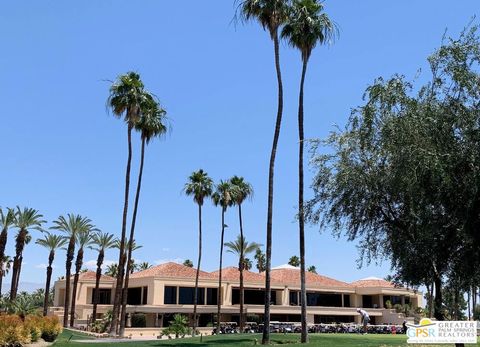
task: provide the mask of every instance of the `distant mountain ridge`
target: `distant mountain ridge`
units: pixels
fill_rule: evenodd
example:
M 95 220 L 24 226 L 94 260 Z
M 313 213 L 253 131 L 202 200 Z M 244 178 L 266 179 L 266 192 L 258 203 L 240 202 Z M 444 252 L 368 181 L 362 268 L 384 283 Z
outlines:
M 20 282 L 19 285 L 19 292 L 25 291 L 26 292 L 31 293 L 38 289 L 43 288 L 44 284 L 32 282 Z M 11 284 L 9 283 L 3 283 L 2 286 L 2 294 L 6 293 L 10 291 Z

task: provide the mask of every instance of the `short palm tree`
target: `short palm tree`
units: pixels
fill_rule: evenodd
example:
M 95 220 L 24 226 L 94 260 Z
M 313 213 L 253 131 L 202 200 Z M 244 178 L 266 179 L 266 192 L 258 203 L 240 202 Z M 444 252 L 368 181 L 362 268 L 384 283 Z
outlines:
M 17 205 L 16 210 L 15 219 L 14 223 L 15 227 L 19 229 L 16 238 L 16 242 L 15 249 L 16 253 L 13 262 L 13 266 L 10 296 L 10 300 L 15 300 L 17 293 L 23 258 L 23 251 L 25 246 L 31 238 L 28 230 L 34 230 L 43 231 L 42 226 L 45 222 L 42 215 L 35 209 L 26 207 L 21 210 Z
M 153 266 L 147 262 L 143 262 L 138 265 L 139 272 L 140 271 L 141 271 L 149 269 Z
M 239 221 L 240 231 L 240 236 L 239 240 L 241 241 L 245 240 L 243 233 L 242 207 L 242 203 L 248 198 L 253 197 L 253 188 L 249 183 L 245 181 L 243 177 L 234 176 L 230 180 L 234 194 L 233 195 L 233 203 L 238 206 Z M 244 312 L 243 308 L 244 304 L 244 289 L 243 272 L 244 271 L 240 270 L 240 316 L 239 325 L 241 334 L 244 330 Z M 240 258 L 239 260 L 240 264 L 244 264 L 244 253 L 239 254 Z M 242 252 L 244 248 L 243 246 L 239 248 Z
M 7 244 L 8 236 L 8 229 L 14 225 L 15 219 L 15 210 L 8 207 L 5 213 L 0 207 L 0 226 L 1 230 L 0 237 L 0 270 L 2 270 L 4 266 L 3 260 L 5 257 L 5 249 Z M 0 298 L 1 296 L 2 286 L 2 282 L 4 274 L 0 277 Z
M 115 238 L 113 234 L 111 234 L 100 231 L 92 235 L 92 244 L 90 248 L 98 252 L 97 261 L 96 277 L 95 288 L 93 298 L 93 303 L 92 322 L 95 322 L 96 317 L 97 313 L 97 308 L 100 297 L 99 289 L 100 281 L 102 273 L 102 268 L 104 260 L 105 255 L 105 251 L 114 247 L 115 245 Z
M 304 137 L 304 110 L 303 105 L 304 89 L 304 85 L 308 62 L 312 52 L 317 44 L 323 44 L 328 42 L 335 37 L 337 30 L 335 23 L 323 12 L 323 4 L 317 0 L 294 0 L 288 18 L 287 22 L 283 28 L 281 36 L 286 39 L 289 44 L 300 51 L 303 65 L 301 77 L 299 97 L 298 120 L 299 146 L 299 182 L 298 207 L 300 254 L 301 299 L 301 324 L 302 328 L 301 339 L 301 343 L 306 343 L 308 339 L 306 309 L 305 264 L 304 215 L 304 171 L 303 167 Z
M 198 206 L 199 233 L 198 254 L 198 259 L 195 280 L 194 299 L 193 322 L 193 328 L 192 332 L 194 336 L 197 324 L 197 312 L 198 290 L 198 282 L 201 263 L 202 247 L 202 208 L 205 199 L 211 196 L 213 189 L 213 182 L 206 172 L 201 169 L 190 175 L 186 184 L 185 183 L 184 191 L 187 196 L 192 196 L 194 201 Z
M 116 278 L 116 277 L 118 273 L 118 264 L 116 263 L 112 263 L 114 264 L 107 265 L 105 273 L 105 275 Z
M 13 261 L 10 256 L 6 255 L 4 255 L 0 260 L 1 267 L 0 268 L 0 290 L 1 288 L 3 283 L 3 279 L 9 272 L 12 266 Z M 0 298 L 2 297 L 0 292 Z
M 227 181 L 222 181 L 216 186 L 216 190 L 212 195 L 212 200 L 215 206 L 221 206 L 221 241 L 220 246 L 219 269 L 219 278 L 217 296 L 217 332 L 221 331 L 220 330 L 221 314 L 222 272 L 223 255 L 224 237 L 224 233 L 226 225 L 225 222 L 225 213 L 228 207 L 233 206 L 233 186 Z
M 49 252 L 48 263 L 46 277 L 46 282 L 44 294 L 44 298 L 43 315 L 45 316 L 47 315 L 49 300 L 49 294 L 52 272 L 52 264 L 54 260 L 56 250 L 64 246 L 68 241 L 65 237 L 53 234 L 47 232 L 41 239 L 36 239 L 36 244 L 46 248 Z
M 245 267 L 247 258 L 245 256 L 249 254 L 254 252 L 262 246 L 254 242 L 248 243 L 243 235 L 238 235 L 236 240 L 232 242 L 227 242 L 224 244 L 227 249 L 227 252 L 232 253 L 238 256 L 238 266 L 240 278 L 240 332 L 243 333 L 244 316 L 244 312 L 243 308 L 244 302 L 244 295 L 243 272 L 246 268 L 247 271 L 249 269 Z
M 283 88 L 280 64 L 279 41 L 278 33 L 281 26 L 287 19 L 289 0 L 239 0 L 238 14 L 244 21 L 255 20 L 260 23 L 263 28 L 268 31 L 274 44 L 274 51 L 278 90 L 278 98 L 275 128 L 272 146 L 269 163 L 269 178 L 268 189 L 267 212 L 266 252 L 265 291 L 264 327 L 263 329 L 262 344 L 270 344 L 270 313 L 271 291 L 271 282 L 270 278 L 271 262 L 273 206 L 274 168 L 278 141 L 280 133 L 283 111 Z
M 117 329 L 118 319 L 121 301 L 123 282 L 124 269 L 126 260 L 125 255 L 126 232 L 127 222 L 130 179 L 130 174 L 132 155 L 132 146 L 131 135 L 135 125 L 138 121 L 140 117 L 140 106 L 143 101 L 145 95 L 143 82 L 141 80 L 140 75 L 134 72 L 129 72 L 123 75 L 120 75 L 110 88 L 110 94 L 107 101 L 108 106 L 112 109 L 112 114 L 119 118 L 123 118 L 127 125 L 127 130 L 128 150 L 125 181 L 124 204 L 122 219 L 122 226 L 120 239 L 119 258 L 118 266 L 119 270 L 117 276 L 112 314 L 112 322 L 109 333 L 110 335 L 114 335 Z
M 81 230 L 77 233 L 76 240 L 78 248 L 75 264 L 75 269 L 74 280 L 72 289 L 72 293 L 70 319 L 70 327 L 74 327 L 76 300 L 77 300 L 76 296 L 79 278 L 79 276 L 82 270 L 84 253 L 85 248 L 90 246 L 93 242 L 93 237 L 94 233 L 98 231 L 92 224 L 88 227 Z
M 53 225 L 50 229 L 62 231 L 68 240 L 68 243 L 66 253 L 66 270 L 65 277 L 66 283 L 64 308 L 63 327 L 68 327 L 68 322 L 70 303 L 71 270 L 73 260 L 75 253 L 75 247 L 77 236 L 82 230 L 94 228 L 93 227 L 91 220 L 80 215 L 68 214 L 67 217 L 59 216 L 57 220 L 53 221 Z
M 141 156 L 133 211 L 129 239 L 130 245 L 132 245 L 131 241 L 134 240 L 135 227 L 139 201 L 144 166 L 145 148 L 153 138 L 161 136 L 166 133 L 167 129 L 165 122 L 166 111 L 162 108 L 156 98 L 150 94 L 145 92 L 144 100 L 141 104 L 141 115 L 139 120 L 135 125 L 135 129 L 141 133 Z M 120 319 L 120 326 L 119 335 L 123 337 L 124 335 L 126 319 L 125 320 L 126 312 L 127 298 L 126 291 L 128 290 L 129 280 L 129 274 L 134 271 L 130 267 L 132 254 L 132 250 L 129 246 L 127 256 L 127 269 L 125 275 L 124 285 L 122 299 L 122 303 Z

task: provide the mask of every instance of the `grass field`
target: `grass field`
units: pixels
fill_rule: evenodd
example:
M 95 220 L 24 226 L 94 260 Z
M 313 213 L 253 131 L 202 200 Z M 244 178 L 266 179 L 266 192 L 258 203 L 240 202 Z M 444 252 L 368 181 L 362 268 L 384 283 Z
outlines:
M 59 347 L 79 347 L 94 346 L 98 347 L 120 345 L 125 347 L 174 346 L 192 346 L 196 347 L 201 346 L 252 346 L 261 342 L 261 335 L 256 334 L 211 336 L 200 338 L 192 338 L 173 340 L 166 340 L 150 341 L 113 343 L 97 342 L 88 343 L 92 338 L 80 333 L 65 330 L 58 339 L 54 346 Z M 366 336 L 354 334 L 310 334 L 310 343 L 305 345 L 298 343 L 299 339 L 299 334 L 272 334 L 272 345 L 307 346 L 338 347 L 361 347 L 402 346 L 413 346 L 407 344 L 405 335 L 366 335 Z M 75 342 L 72 340 L 82 340 L 85 342 Z M 441 347 L 449 347 L 449 345 L 441 345 Z M 427 345 L 432 347 L 435 345 Z

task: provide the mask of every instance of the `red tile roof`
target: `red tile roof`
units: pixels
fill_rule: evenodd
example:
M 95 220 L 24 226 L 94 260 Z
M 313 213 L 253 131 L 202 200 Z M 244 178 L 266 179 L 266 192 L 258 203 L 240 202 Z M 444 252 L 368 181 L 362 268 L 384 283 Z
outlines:
M 272 281 L 288 284 L 300 284 L 300 269 L 284 269 L 272 269 L 271 274 Z M 351 287 L 350 284 L 327 277 L 310 272 L 306 271 L 306 284 L 315 286 L 326 287 Z
M 91 271 L 87 271 L 79 274 L 79 279 L 82 280 L 96 280 L 96 272 Z M 100 280 L 103 281 L 113 281 L 114 279 L 113 277 L 105 275 L 102 274 Z
M 352 286 L 359 287 L 376 287 L 391 288 L 395 288 L 396 286 L 391 282 L 379 278 L 375 278 L 371 277 L 373 278 L 367 278 L 356 281 L 351 283 Z
M 142 271 L 137 272 L 130 275 L 130 278 L 160 277 L 183 278 L 195 278 L 196 274 L 196 270 L 195 268 L 172 262 L 161 264 Z M 204 271 L 200 271 L 199 278 L 203 278 L 210 279 L 215 277 L 211 274 Z
M 237 267 L 228 267 L 223 269 L 222 270 L 222 280 L 229 281 L 239 281 L 240 273 Z M 245 282 L 264 282 L 265 278 L 263 274 L 261 274 L 245 270 L 243 272 Z M 211 272 L 211 274 L 218 278 L 219 274 L 219 271 L 213 271 L 215 272 Z

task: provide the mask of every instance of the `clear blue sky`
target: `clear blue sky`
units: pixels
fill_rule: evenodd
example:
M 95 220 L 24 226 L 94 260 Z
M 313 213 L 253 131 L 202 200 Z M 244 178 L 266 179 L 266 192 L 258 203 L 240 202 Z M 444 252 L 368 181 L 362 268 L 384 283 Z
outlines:
M 216 181 L 238 174 L 251 182 L 255 190 L 254 200 L 244 206 L 245 232 L 248 239 L 265 244 L 267 173 L 276 107 L 276 88 L 272 44 L 268 36 L 257 24 L 233 25 L 234 0 L 200 1 L 109 1 L 4 1 L 0 4 L 1 134 L 0 206 L 29 206 L 39 209 L 49 221 L 69 212 L 87 215 L 103 230 L 118 234 L 120 230 L 126 153 L 126 126 L 107 113 L 105 106 L 110 80 L 127 71 L 134 70 L 140 73 L 148 89 L 159 96 L 171 119 L 172 133 L 163 140 L 153 142 L 148 148 L 136 239 L 143 246 L 135 258 L 153 263 L 171 259 L 197 259 L 197 210 L 191 199 L 181 194 L 183 186 L 192 171 L 203 167 Z M 455 2 L 440 0 L 406 1 L 344 1 L 326 1 L 326 11 L 340 25 L 340 38 L 333 46 L 316 48 L 311 59 L 306 84 L 306 138 L 323 137 L 337 124 L 344 125 L 352 107 L 359 105 L 365 88 L 374 78 L 399 72 L 412 79 L 421 67 L 426 74 L 425 58 L 439 45 L 446 27 L 455 36 L 479 9 L 478 0 Z M 273 265 L 285 263 L 291 255 L 298 254 L 297 227 L 294 218 L 297 195 L 297 140 L 296 115 L 300 60 L 297 52 L 282 44 L 281 57 L 285 89 L 285 111 L 277 158 L 275 187 Z M 356 270 L 357 251 L 354 243 L 332 237 L 327 230 L 320 234 L 316 226 L 307 229 L 307 265 L 315 264 L 320 273 L 348 281 L 372 275 L 383 276 L 389 272 L 389 263 Z M 214 270 L 218 261 L 220 211 L 206 203 L 203 269 Z M 43 283 L 47 251 L 31 243 L 26 247 L 22 281 Z M 228 211 L 226 239 L 231 240 L 238 234 L 237 211 Z M 57 255 L 55 277 L 63 273 L 64 251 Z M 134 177 L 138 160 L 139 140 L 135 138 Z M 8 252 L 13 255 L 13 229 L 9 237 Z M 225 263 L 233 266 L 236 260 L 227 253 Z M 94 252 L 87 252 L 86 261 L 96 259 Z M 106 259 L 115 260 L 118 256 L 111 250 Z

